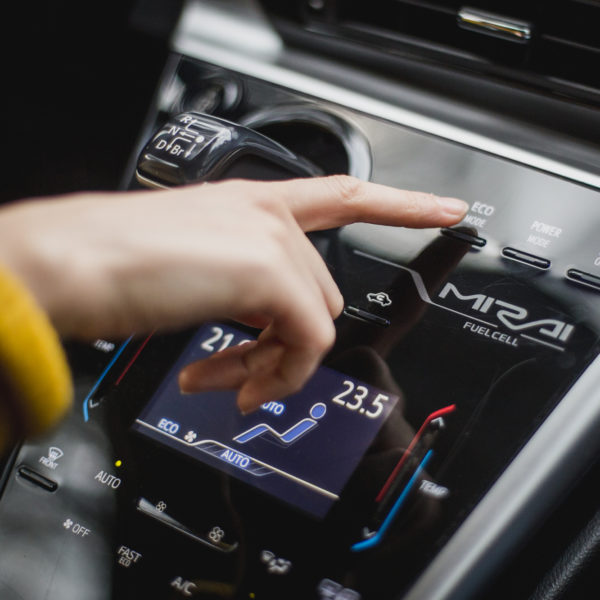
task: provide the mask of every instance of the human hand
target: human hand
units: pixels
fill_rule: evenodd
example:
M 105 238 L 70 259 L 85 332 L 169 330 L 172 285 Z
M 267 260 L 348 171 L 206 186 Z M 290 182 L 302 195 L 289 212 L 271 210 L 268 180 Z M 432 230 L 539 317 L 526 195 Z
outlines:
M 312 373 L 335 339 L 333 321 L 344 305 L 333 279 L 303 231 L 332 228 L 356 221 L 416 227 L 450 226 L 460 220 L 468 208 L 464 202 L 413 192 L 407 192 L 342 176 L 280 182 L 255 182 L 235 180 L 163 191 L 108 194 L 80 194 L 73 197 L 19 203 L 0 211 L 0 259 L 29 286 L 62 335 L 69 337 L 113 337 L 155 329 L 164 330 L 188 326 L 207 319 L 228 318 L 264 329 L 256 342 L 225 351 L 183 370 L 180 380 L 181 388 L 187 391 L 218 387 L 238 388 L 238 404 L 243 412 L 298 390 Z

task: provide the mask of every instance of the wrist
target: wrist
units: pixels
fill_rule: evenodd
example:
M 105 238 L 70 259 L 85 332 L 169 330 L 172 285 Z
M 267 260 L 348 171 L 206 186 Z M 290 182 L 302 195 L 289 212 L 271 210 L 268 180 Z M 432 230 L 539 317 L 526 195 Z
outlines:
M 95 199 L 86 195 L 43 200 L 22 201 L 0 210 L 0 264 L 4 264 L 25 286 L 61 334 L 67 336 L 75 335 L 84 336 L 93 319 L 87 318 L 94 309 L 93 300 L 97 298 L 103 275 L 103 253 L 91 251 L 90 245 L 81 239 L 93 231 L 94 223 L 80 223 L 82 214 L 95 205 Z M 83 312 L 80 307 L 87 307 Z

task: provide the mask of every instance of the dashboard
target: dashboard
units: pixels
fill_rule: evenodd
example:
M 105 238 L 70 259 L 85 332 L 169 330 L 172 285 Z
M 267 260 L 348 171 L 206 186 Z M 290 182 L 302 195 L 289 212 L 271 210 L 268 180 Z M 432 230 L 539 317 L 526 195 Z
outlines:
M 166 175 L 192 155 L 194 139 L 179 128 L 211 118 L 255 131 L 326 173 L 343 172 L 388 185 L 461 197 L 469 203 L 468 216 L 455 228 L 417 231 L 361 223 L 309 235 L 344 296 L 344 311 L 336 322 L 337 343 L 302 391 L 242 416 L 231 392 L 181 393 L 177 376 L 185 365 L 255 338 L 258 332 L 235 322 L 209 322 L 185 332 L 66 344 L 76 387 L 76 407 L 58 431 L 16 447 L 6 464 L 0 508 L 0 596 L 9 600 L 180 598 L 390 600 L 493 598 L 488 586 L 594 463 L 599 447 L 600 299 L 600 175 L 588 166 L 594 154 L 584 143 L 575 159 L 559 159 L 556 149 L 535 151 L 544 134 L 523 128 L 521 145 L 503 139 L 514 124 L 507 123 L 501 134 L 464 127 L 459 110 L 449 119 L 430 114 L 436 97 L 424 93 L 423 112 L 414 110 L 415 90 L 322 58 L 318 66 L 298 49 L 287 47 L 250 2 L 221 8 L 210 2 L 187 2 L 174 32 L 167 60 L 122 185 L 136 190 L 158 176 L 160 187 L 179 183 Z M 236 163 L 218 177 L 271 178 L 279 166 L 250 160 Z

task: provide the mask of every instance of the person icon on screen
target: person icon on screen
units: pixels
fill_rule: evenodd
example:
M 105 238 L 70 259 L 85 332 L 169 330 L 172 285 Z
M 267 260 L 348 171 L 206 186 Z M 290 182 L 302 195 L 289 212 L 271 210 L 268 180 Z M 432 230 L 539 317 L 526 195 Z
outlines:
M 260 436 L 267 435 L 272 437 L 278 442 L 285 446 L 291 445 L 318 425 L 318 421 L 326 414 L 327 408 L 324 403 L 318 402 L 311 407 L 309 413 L 310 417 L 306 417 L 282 433 L 280 433 L 265 423 L 260 423 L 234 437 L 233 440 L 241 444 L 246 443 Z

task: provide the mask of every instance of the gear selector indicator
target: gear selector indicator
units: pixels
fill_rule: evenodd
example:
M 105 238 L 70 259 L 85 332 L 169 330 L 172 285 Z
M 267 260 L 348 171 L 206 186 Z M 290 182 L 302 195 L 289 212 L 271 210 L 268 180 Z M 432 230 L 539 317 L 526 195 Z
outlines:
M 180 185 L 225 178 L 232 174 L 250 177 L 252 172 L 263 173 L 266 168 L 272 179 L 321 175 L 322 171 L 308 160 L 295 154 L 277 142 L 249 128 L 215 117 L 189 111 L 173 117 L 157 132 L 143 150 L 137 164 L 136 175 L 138 182 L 145 186 L 165 188 Z M 239 171 L 243 164 L 250 165 L 248 172 Z M 238 170 L 232 171 L 237 165 Z

